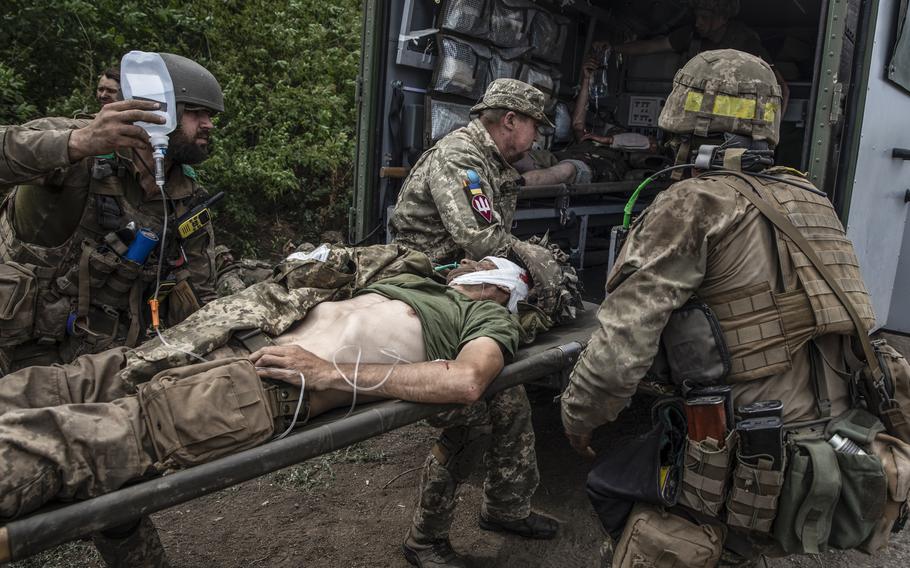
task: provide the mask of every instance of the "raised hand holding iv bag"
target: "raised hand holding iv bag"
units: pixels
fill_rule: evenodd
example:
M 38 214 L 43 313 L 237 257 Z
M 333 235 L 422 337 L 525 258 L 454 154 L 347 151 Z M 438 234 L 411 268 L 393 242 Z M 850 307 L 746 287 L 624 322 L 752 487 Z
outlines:
M 154 152 L 156 175 L 156 184 L 163 187 L 164 181 L 163 161 L 168 144 L 168 135 L 177 127 L 176 106 L 173 84 L 165 62 L 159 54 L 139 51 L 131 51 L 123 56 L 121 63 L 121 87 L 125 99 L 133 99 L 154 101 L 160 103 L 160 108 L 154 112 L 167 120 L 164 124 L 155 124 L 144 122 L 134 123 L 148 132 Z

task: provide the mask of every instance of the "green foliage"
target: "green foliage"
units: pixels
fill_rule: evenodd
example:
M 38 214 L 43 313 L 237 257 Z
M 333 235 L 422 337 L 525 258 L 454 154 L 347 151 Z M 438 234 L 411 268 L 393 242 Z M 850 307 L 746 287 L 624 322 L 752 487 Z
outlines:
M 330 485 L 335 479 L 335 472 L 331 464 L 350 463 L 360 464 L 365 463 L 380 463 L 385 462 L 387 458 L 383 450 L 375 447 L 372 441 L 365 441 L 319 457 L 308 461 L 273 473 L 271 477 L 278 486 L 287 489 L 294 489 L 305 492 L 321 489 Z
M 297 241 L 317 239 L 322 230 L 344 228 L 350 195 L 354 146 L 354 86 L 359 60 L 361 0 L 199 0 L 189 3 L 177 0 L 5 0 L 0 6 L 0 124 L 13 124 L 46 115 L 68 116 L 80 111 L 95 111 L 94 90 L 98 74 L 131 49 L 173 52 L 195 59 L 214 73 L 225 91 L 226 111 L 216 119 L 215 154 L 198 168 L 202 182 L 212 191 L 225 190 L 229 197 L 217 206 L 217 238 L 241 249 L 244 254 L 267 254 L 289 237 Z

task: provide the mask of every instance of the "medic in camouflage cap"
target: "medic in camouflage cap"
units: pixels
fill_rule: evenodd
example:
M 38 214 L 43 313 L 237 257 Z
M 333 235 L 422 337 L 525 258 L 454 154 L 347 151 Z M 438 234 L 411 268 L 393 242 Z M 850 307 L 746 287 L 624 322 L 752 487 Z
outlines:
M 481 102 L 471 108 L 471 115 L 479 114 L 482 110 L 500 108 L 515 111 L 533 118 L 541 124 L 545 124 L 552 128 L 556 127 L 546 115 L 544 111 L 546 100 L 546 95 L 538 89 L 524 82 L 514 79 L 495 79 L 488 87 Z

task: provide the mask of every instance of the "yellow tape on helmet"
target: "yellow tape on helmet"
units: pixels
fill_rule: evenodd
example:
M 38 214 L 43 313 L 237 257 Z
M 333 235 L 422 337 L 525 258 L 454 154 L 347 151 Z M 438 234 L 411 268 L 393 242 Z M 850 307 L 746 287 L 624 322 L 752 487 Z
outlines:
M 744 119 L 755 119 L 756 103 L 755 99 L 746 99 L 738 97 L 733 97 L 725 95 L 716 95 L 714 104 L 712 114 L 722 116 Z

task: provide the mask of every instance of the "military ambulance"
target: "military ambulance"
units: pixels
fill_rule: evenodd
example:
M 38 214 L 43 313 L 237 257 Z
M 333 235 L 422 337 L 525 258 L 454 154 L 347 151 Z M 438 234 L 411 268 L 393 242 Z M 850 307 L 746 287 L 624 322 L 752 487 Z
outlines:
M 594 44 L 606 39 L 617 46 L 617 38 L 654 38 L 693 24 L 693 10 L 688 0 L 365 0 L 362 65 L 357 94 L 359 115 L 355 197 L 350 218 L 351 242 L 387 240 L 386 222 L 407 171 L 424 149 L 452 130 L 468 123 L 468 112 L 492 79 L 509 76 L 534 84 L 548 95 L 556 129 L 540 141 L 542 147 L 556 152 L 572 143 L 571 110 L 579 89 L 582 63 Z M 910 333 L 910 230 L 906 230 L 910 206 L 910 78 L 910 34 L 906 1 L 893 0 L 742 0 L 735 20 L 754 31 L 789 91 L 776 157 L 777 163 L 801 170 L 832 199 L 859 254 L 880 327 Z M 623 209 L 639 181 L 661 166 L 660 157 L 625 156 L 620 178 L 596 183 L 525 188 L 521 194 L 513 232 L 521 237 L 548 231 L 565 248 L 570 249 L 588 284 L 589 300 L 598 301 L 610 254 L 611 229 L 621 223 Z M 690 44 L 683 51 L 634 56 L 600 51 L 590 90 L 589 119 L 665 141 L 656 121 L 677 70 L 699 46 Z M 654 182 L 642 195 L 634 210 L 639 211 L 664 184 Z

